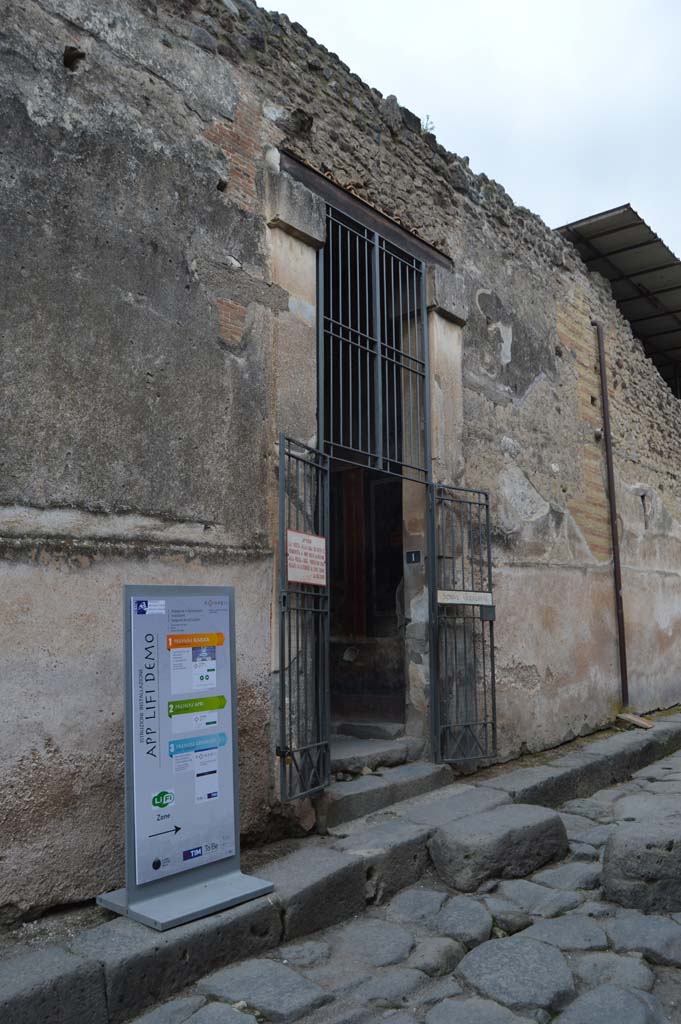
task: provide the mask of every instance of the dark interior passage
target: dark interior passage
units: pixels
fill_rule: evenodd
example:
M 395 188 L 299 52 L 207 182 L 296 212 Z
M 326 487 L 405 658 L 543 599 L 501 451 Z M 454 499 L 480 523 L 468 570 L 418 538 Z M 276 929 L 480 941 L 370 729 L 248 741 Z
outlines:
M 403 722 L 405 711 L 402 517 L 402 483 L 400 479 L 357 467 L 337 464 L 332 471 L 331 496 L 331 719 Z

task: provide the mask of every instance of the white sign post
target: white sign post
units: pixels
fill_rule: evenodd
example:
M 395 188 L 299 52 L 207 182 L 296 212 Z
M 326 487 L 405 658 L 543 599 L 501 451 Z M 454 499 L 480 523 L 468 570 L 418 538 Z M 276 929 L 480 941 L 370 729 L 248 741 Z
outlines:
M 125 729 L 126 753 L 126 888 L 97 897 L 100 905 L 162 930 L 271 892 L 272 884 L 240 872 L 237 734 L 233 587 L 124 587 L 124 620 L 126 675 Z

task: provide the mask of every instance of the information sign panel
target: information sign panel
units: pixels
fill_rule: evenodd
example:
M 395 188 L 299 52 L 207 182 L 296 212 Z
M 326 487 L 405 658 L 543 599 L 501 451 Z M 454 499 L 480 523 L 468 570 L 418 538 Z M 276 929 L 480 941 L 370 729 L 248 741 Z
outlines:
M 287 529 L 287 579 L 289 583 L 295 582 L 325 587 L 327 578 L 326 559 L 326 541 L 324 537 Z
M 271 884 L 241 874 L 239 864 L 238 767 L 236 744 L 234 597 L 232 588 L 196 587 L 125 587 L 124 603 L 126 650 L 126 889 L 98 898 L 101 904 L 162 929 L 270 891 Z M 198 889 L 193 883 L 200 879 L 203 883 Z

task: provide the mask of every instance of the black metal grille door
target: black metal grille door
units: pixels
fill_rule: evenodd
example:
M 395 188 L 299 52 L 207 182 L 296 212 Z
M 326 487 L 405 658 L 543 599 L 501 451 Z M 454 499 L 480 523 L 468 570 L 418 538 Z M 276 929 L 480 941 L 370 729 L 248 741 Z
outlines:
M 425 274 L 423 263 L 354 220 L 330 207 L 327 213 L 327 239 L 319 260 L 319 428 L 323 449 L 330 457 L 427 483 L 428 400 Z
M 429 487 L 430 544 L 429 561 L 430 608 L 433 747 L 436 760 L 450 762 L 485 759 L 496 754 L 496 724 L 494 646 L 494 609 L 492 587 L 489 523 L 489 498 L 486 492 L 436 485 Z
M 282 800 L 289 800 L 313 794 L 328 785 L 330 777 L 329 728 L 329 587 L 328 570 L 329 506 L 329 461 L 326 455 L 281 435 L 279 443 L 279 540 L 280 562 L 279 671 L 280 691 L 280 727 L 277 753 L 280 763 L 280 787 Z M 290 581 L 289 556 L 290 531 L 325 541 L 326 560 L 325 586 Z

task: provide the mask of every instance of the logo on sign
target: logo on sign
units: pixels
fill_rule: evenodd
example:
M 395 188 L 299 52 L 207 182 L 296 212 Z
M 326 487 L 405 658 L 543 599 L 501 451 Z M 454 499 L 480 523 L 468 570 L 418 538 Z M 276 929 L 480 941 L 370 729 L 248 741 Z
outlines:
M 203 855 L 203 847 L 199 846 L 188 850 L 183 851 L 183 861 L 192 860 Z
M 171 791 L 162 790 L 152 797 L 152 805 L 159 808 L 164 808 L 169 806 L 175 802 L 175 794 Z
M 147 614 L 148 610 L 148 600 L 135 600 L 135 606 L 136 614 L 140 615 L 143 614 Z

